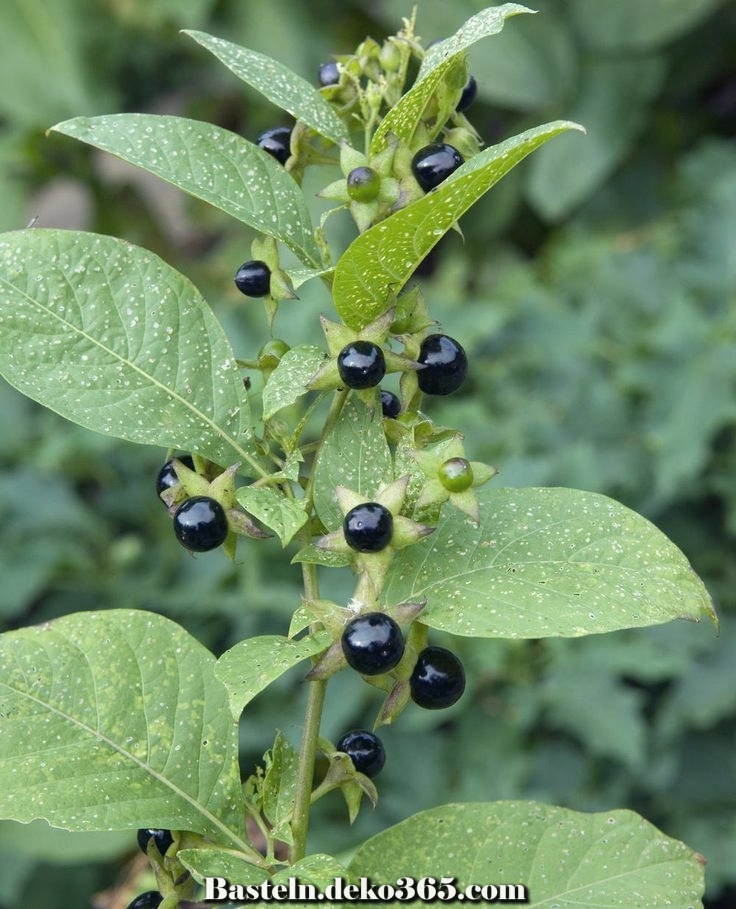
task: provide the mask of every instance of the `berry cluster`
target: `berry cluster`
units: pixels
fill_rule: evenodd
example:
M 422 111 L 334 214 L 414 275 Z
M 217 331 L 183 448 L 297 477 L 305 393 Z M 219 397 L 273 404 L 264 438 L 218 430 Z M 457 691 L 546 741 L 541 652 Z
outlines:
M 182 546 L 192 552 L 206 552 L 217 548 L 225 542 L 229 532 L 229 525 L 225 511 L 221 503 L 211 496 L 203 495 L 195 495 L 184 498 L 173 510 L 173 527 L 175 536 Z M 156 487 L 158 496 L 180 484 L 173 459 L 169 459 L 158 472 Z M 187 469 L 194 470 L 194 463 L 191 456 L 185 455 L 179 459 Z

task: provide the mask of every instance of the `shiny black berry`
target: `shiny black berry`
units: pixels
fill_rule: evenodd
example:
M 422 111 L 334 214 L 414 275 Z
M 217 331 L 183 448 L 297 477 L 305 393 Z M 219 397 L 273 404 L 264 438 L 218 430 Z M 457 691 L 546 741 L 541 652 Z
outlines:
M 156 484 L 156 490 L 159 497 L 162 492 L 179 483 L 179 480 L 173 464 L 173 459 L 169 459 L 162 467 L 157 475 Z M 189 455 L 184 455 L 177 458 L 189 469 L 194 470 L 194 465 L 193 458 Z
M 148 891 L 141 894 L 137 897 L 128 905 L 127 909 L 157 909 L 163 900 L 163 897 L 159 891 Z
M 320 87 L 326 87 L 339 84 L 340 76 L 339 69 L 337 63 L 334 61 L 329 61 L 321 64 L 319 68 L 318 76 Z
M 190 551 L 199 552 L 209 551 L 218 547 L 225 541 L 228 533 L 228 524 L 224 509 L 218 501 L 206 496 L 193 496 L 182 503 L 174 514 L 173 523 L 175 535 L 181 544 Z
M 417 372 L 418 385 L 422 392 L 433 395 L 449 395 L 458 389 L 463 383 L 467 374 L 468 365 L 466 353 L 461 345 L 451 337 L 441 334 L 431 334 L 421 342 L 418 362 L 424 367 Z
M 393 530 L 393 515 L 385 506 L 375 502 L 367 502 L 354 507 L 345 516 L 343 522 L 343 531 L 346 542 L 353 549 L 359 552 L 366 553 L 378 552 L 386 548 L 391 541 Z
M 166 853 L 169 847 L 173 842 L 173 837 L 170 830 L 164 829 L 154 829 L 144 828 L 137 831 L 137 841 L 139 846 L 143 853 L 147 853 L 148 844 L 151 838 L 153 839 L 157 849 L 162 856 Z
M 439 143 L 429 145 L 419 150 L 412 159 L 412 171 L 421 188 L 426 192 L 438 186 L 458 168 L 463 164 L 464 159 L 458 150 L 449 144 Z
M 387 390 L 381 390 L 381 399 L 382 413 L 384 417 L 395 419 L 400 414 L 401 408 L 401 402 L 397 395 Z
M 456 112 L 464 112 L 473 102 L 477 95 L 477 83 L 474 77 L 471 74 L 463 90 L 459 101 L 456 107 Z
M 410 689 L 411 697 L 418 706 L 428 709 L 439 709 L 448 707 L 456 703 L 465 690 L 465 675 L 462 663 L 454 653 L 442 647 L 430 646 L 421 651 L 410 678 Z
M 343 347 L 337 357 L 338 372 L 342 381 L 347 387 L 355 389 L 364 389 L 373 387 L 379 384 L 385 375 L 386 368 L 384 355 L 382 349 L 373 342 L 362 340 L 357 340 Z
M 251 297 L 262 297 L 268 295 L 270 288 L 271 271 L 266 263 L 260 260 L 248 260 L 238 268 L 234 280 L 237 288 L 245 295 Z
M 350 621 L 344 629 L 341 640 L 342 650 L 348 664 L 361 674 L 370 676 L 383 674 L 396 666 L 402 658 L 404 651 L 404 639 L 400 628 L 394 619 L 384 613 L 375 612 L 360 615 Z
M 275 127 L 261 133 L 256 140 L 257 145 L 277 160 L 280 164 L 285 164 L 291 153 L 290 147 L 291 131 L 291 127 Z
M 385 751 L 381 740 L 370 731 L 360 730 L 354 730 L 344 734 L 336 744 L 337 750 L 345 753 L 350 757 L 356 770 L 370 778 L 374 778 L 381 770 L 385 763 Z

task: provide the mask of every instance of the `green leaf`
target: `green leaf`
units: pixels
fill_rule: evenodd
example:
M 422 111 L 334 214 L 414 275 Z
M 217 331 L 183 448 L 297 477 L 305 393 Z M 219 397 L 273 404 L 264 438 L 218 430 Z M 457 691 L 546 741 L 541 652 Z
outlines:
M 527 155 L 554 136 L 571 129 L 580 129 L 579 125 L 566 121 L 556 121 L 530 130 L 485 150 L 465 163 L 437 188 L 412 204 L 372 227 L 353 241 L 337 263 L 334 276 L 333 293 L 337 310 L 345 322 L 354 329 L 363 328 L 389 308 L 391 295 L 399 292 L 419 264 L 442 237 L 475 202 Z
M 662 623 L 679 617 L 697 621 L 702 614 L 717 622 L 709 594 L 681 551 L 649 521 L 604 495 L 562 488 L 484 489 L 477 490 L 482 519 L 477 529 L 459 511 L 444 509 L 436 531 L 422 546 L 408 547 L 397 554 L 390 567 L 384 592 L 388 604 L 428 598 L 420 620 L 429 626 L 465 636 L 514 638 L 571 637 Z
M 501 31 L 507 18 L 523 13 L 533 13 L 534 11 L 515 3 L 507 3 L 503 5 L 482 10 L 465 22 L 454 35 L 428 49 L 414 84 L 390 110 L 374 133 L 371 144 L 371 155 L 378 154 L 386 147 L 389 137 L 393 136 L 406 143 L 410 143 L 418 122 L 428 102 L 439 84 L 471 45 L 482 39 Z
M 620 810 L 594 814 L 585 814 L 532 802 L 510 802 L 453 804 L 424 811 L 372 837 L 359 848 L 348 868 L 353 876 L 369 877 L 373 883 L 395 883 L 402 877 L 458 878 L 455 884 L 459 890 L 471 884 L 492 884 L 498 888 L 492 900 L 497 901 L 502 883 L 526 887 L 529 907 L 554 909 L 631 909 L 633 899 L 648 909 L 691 909 L 702 906 L 704 863 L 690 848 L 666 836 L 633 812 Z M 383 905 L 397 908 L 405 903 L 393 900 Z M 522 895 L 517 891 L 507 891 L 506 897 Z
M 323 350 L 313 345 L 297 345 L 286 352 L 270 376 L 263 390 L 262 400 L 263 406 L 263 419 L 267 420 L 280 410 L 296 402 L 300 397 L 308 392 L 307 383 L 317 371 L 327 356 Z
M 270 878 L 268 872 L 250 862 L 247 855 L 234 854 L 232 849 L 210 848 L 190 848 L 180 849 L 177 853 L 177 857 L 199 883 L 205 883 L 205 878 L 224 877 L 229 884 L 236 886 L 258 885 Z
M 292 563 L 299 563 L 321 565 L 334 568 L 345 567 L 352 563 L 352 557 L 349 553 L 335 552 L 328 550 L 319 549 L 313 544 L 309 544 L 298 551 L 292 559 Z
M 269 822 L 274 839 L 282 841 L 291 845 L 293 841 L 290 825 L 296 795 L 299 758 L 298 753 L 281 731 L 277 731 L 274 743 L 265 756 L 266 767 L 262 786 L 263 808 L 265 818 Z
M 350 138 L 347 129 L 334 110 L 317 88 L 283 64 L 263 54 L 222 39 L 197 31 L 184 31 L 191 37 L 225 64 L 235 75 L 260 92 L 272 102 L 312 128 L 320 135 L 338 144 Z
M 196 452 L 224 465 L 243 460 L 255 464 L 245 436 L 250 424 L 249 406 L 231 347 L 220 324 L 191 282 L 150 252 L 115 238 L 73 231 L 32 229 L 0 236 L 0 373 L 21 392 L 70 420 L 95 431 L 136 442 Z
M 308 518 L 301 500 L 289 499 L 282 493 L 270 488 L 262 487 L 245 486 L 240 488 L 236 492 L 236 497 L 239 503 L 252 515 L 277 534 L 283 546 L 287 545 L 306 522 Z
M 298 640 L 272 635 L 248 638 L 233 646 L 220 657 L 215 667 L 215 675 L 227 689 L 230 709 L 234 718 L 238 719 L 246 705 L 270 684 L 300 662 L 325 649 L 331 642 L 328 632 L 319 632 Z
M 283 242 L 308 266 L 321 267 L 321 255 L 313 235 L 313 226 L 302 192 L 294 180 L 274 158 L 238 135 L 209 123 L 173 116 L 128 113 L 90 118 L 80 117 L 57 124 L 52 129 L 106 151 L 157 176 L 265 234 Z
M 313 885 L 319 891 L 324 892 L 329 886 L 334 885 L 335 878 L 348 879 L 347 869 L 341 862 L 329 855 L 315 853 L 305 857 L 297 862 L 274 875 L 271 883 L 288 883 L 293 878 L 298 878 L 299 882 Z M 320 905 L 333 905 L 324 902 L 319 900 Z
M 78 831 L 159 827 L 197 832 L 229 846 L 243 845 L 243 805 L 240 787 L 237 725 L 229 714 L 225 689 L 214 677 L 215 658 L 181 627 L 161 616 L 131 609 L 73 614 L 39 626 L 8 632 L 0 637 L 0 742 L 0 816 L 24 822 L 44 818 L 52 825 Z
M 335 497 L 335 488 L 340 485 L 365 495 L 367 502 L 375 495 L 380 485 L 391 482 L 393 478 L 393 468 L 391 455 L 383 429 L 380 405 L 369 408 L 356 396 L 351 396 L 347 401 L 337 422 L 323 442 L 314 470 L 314 505 L 320 519 L 328 530 L 333 531 L 342 525 L 343 516 Z

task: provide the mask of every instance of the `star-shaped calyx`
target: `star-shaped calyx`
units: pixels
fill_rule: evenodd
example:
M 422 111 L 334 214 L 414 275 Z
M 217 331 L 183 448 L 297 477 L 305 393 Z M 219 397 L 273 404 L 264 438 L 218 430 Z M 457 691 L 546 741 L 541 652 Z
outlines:
M 387 372 L 410 371 L 418 369 L 419 365 L 416 361 L 390 351 L 386 345 L 390 327 L 394 319 L 395 312 L 392 307 L 374 321 L 359 331 L 321 316 L 321 323 L 326 339 L 330 356 L 310 379 L 306 386 L 312 390 L 327 390 L 345 387 L 353 389 L 364 401 L 368 407 L 376 406 L 375 390 Z
M 492 479 L 498 473 L 497 469 L 481 462 L 466 460 L 461 434 L 455 434 L 451 438 L 439 443 L 434 448 L 415 451 L 410 453 L 428 479 L 416 502 L 416 511 L 420 514 L 424 511 L 447 502 L 467 515 L 477 524 L 479 520 L 479 508 L 474 489 Z
M 395 551 L 417 542 L 433 532 L 434 528 L 419 523 L 400 514 L 405 498 L 410 477 L 406 475 L 390 483 L 381 486 L 373 498 L 338 485 L 335 493 L 338 504 L 344 517 L 341 528 L 325 535 L 314 542 L 317 548 L 331 551 L 352 554 L 355 569 L 358 573 L 365 572 L 369 575 L 375 589 L 379 594 L 389 565 Z

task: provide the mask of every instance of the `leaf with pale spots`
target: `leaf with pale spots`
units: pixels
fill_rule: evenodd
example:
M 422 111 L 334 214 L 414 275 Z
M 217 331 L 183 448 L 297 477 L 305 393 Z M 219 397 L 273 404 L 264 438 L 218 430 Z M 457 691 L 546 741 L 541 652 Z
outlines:
M 155 827 L 197 832 L 233 848 L 244 847 L 243 806 L 238 765 L 238 731 L 228 707 L 226 690 L 214 675 L 215 657 L 178 625 L 162 616 L 132 609 L 73 614 L 39 626 L 0 635 L 0 789 L 0 816 L 24 822 L 44 818 L 52 825 L 78 831 Z
M 501 31 L 507 18 L 523 13 L 535 12 L 514 2 L 501 5 L 487 8 L 470 17 L 454 35 L 428 48 L 415 82 L 411 87 L 388 112 L 375 132 L 371 141 L 371 154 L 376 155 L 382 151 L 393 137 L 410 144 L 414 133 L 427 104 L 433 96 L 442 80 L 462 58 L 470 46 L 486 37 L 494 35 Z
M 313 129 L 320 135 L 338 144 L 349 139 L 348 130 L 333 108 L 326 100 L 317 88 L 283 64 L 263 54 L 228 41 L 199 31 L 183 31 L 208 50 L 230 69 L 236 76 L 261 93 L 272 102 Z
M 302 501 L 287 497 L 281 492 L 265 487 L 243 486 L 236 491 L 236 497 L 245 510 L 278 535 L 283 547 L 287 545 L 306 522 L 308 518 Z
M 391 455 L 383 429 L 381 408 L 378 404 L 369 408 L 356 396 L 350 396 L 347 401 L 338 420 L 323 442 L 314 470 L 313 498 L 316 511 L 324 526 L 331 532 L 342 526 L 343 516 L 335 496 L 336 486 L 341 485 L 365 496 L 366 502 L 373 498 L 381 485 L 390 483 L 393 479 L 393 468 Z
M 321 267 L 321 254 L 314 238 L 311 219 L 303 194 L 295 181 L 273 157 L 238 135 L 213 124 L 174 116 L 131 113 L 92 117 L 80 117 L 57 124 L 52 129 L 110 153 L 165 180 L 191 195 L 203 200 L 257 230 L 284 243 L 309 267 Z
M 710 596 L 681 551 L 649 521 L 604 495 L 561 488 L 486 489 L 477 490 L 482 520 L 477 527 L 459 511 L 445 507 L 435 533 L 422 546 L 409 547 L 397 553 L 389 569 L 383 594 L 390 605 L 427 597 L 421 621 L 431 627 L 462 635 L 493 638 L 571 637 L 663 623 L 678 618 L 697 620 L 703 615 L 717 622 Z
M 508 172 L 534 150 L 558 134 L 581 127 L 568 121 L 556 121 L 527 131 L 481 152 L 461 166 L 434 190 L 370 228 L 352 242 L 336 265 L 332 290 L 337 310 L 346 324 L 355 329 L 363 328 L 391 307 L 394 295 L 398 294 L 422 260 L 468 209 Z
M 226 466 L 240 460 L 254 464 L 255 452 L 249 439 L 250 413 L 239 369 L 221 325 L 191 282 L 152 253 L 115 238 L 74 231 L 33 229 L 0 235 L 0 374 L 21 392 L 72 421 L 101 433 L 140 443 L 196 452 Z
M 503 801 L 495 803 L 452 804 L 421 812 L 372 837 L 360 846 L 349 865 L 351 877 L 368 877 L 373 884 L 394 883 L 403 877 L 435 879 L 437 887 L 441 878 L 451 878 L 458 892 L 471 885 L 487 885 L 486 900 L 519 902 L 541 909 L 630 909 L 634 904 L 652 909 L 694 909 L 701 906 L 704 889 L 704 859 L 681 842 L 666 836 L 631 810 L 589 814 L 532 802 Z M 406 903 L 390 900 L 382 905 L 399 908 Z M 525 894 L 517 889 L 501 889 L 503 885 L 527 888 Z
M 268 420 L 282 409 L 294 403 L 302 396 L 308 392 L 307 384 L 326 359 L 326 353 L 321 349 L 312 345 L 298 345 L 291 348 L 285 353 L 268 379 L 264 388 L 262 398 L 264 420 Z
M 318 632 L 297 640 L 275 635 L 259 636 L 246 639 L 233 646 L 220 657 L 216 665 L 215 674 L 227 689 L 232 716 L 237 719 L 250 701 L 276 679 L 305 659 L 326 649 L 331 642 L 328 632 Z

